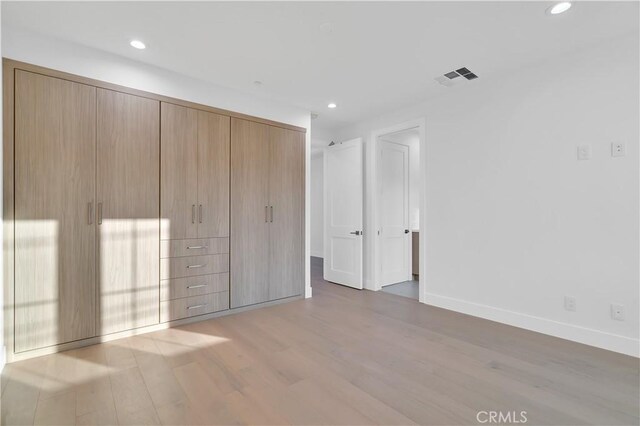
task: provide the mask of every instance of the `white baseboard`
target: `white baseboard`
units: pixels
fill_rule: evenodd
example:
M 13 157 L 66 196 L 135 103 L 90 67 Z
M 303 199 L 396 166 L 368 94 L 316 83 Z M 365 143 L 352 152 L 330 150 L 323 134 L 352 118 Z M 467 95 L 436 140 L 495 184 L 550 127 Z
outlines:
M 624 354 L 640 358 L 640 340 L 596 330 L 525 314 L 485 305 L 430 293 L 426 293 L 424 303 L 434 306 L 474 316 L 533 331 Z
M 322 258 L 324 257 L 323 252 L 319 251 L 310 250 L 310 256 L 315 257 Z

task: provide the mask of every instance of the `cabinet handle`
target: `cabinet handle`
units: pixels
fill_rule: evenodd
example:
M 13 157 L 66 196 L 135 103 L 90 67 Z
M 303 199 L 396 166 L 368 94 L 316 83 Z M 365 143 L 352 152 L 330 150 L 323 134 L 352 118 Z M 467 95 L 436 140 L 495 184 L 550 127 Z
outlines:
M 273 206 L 270 207 L 271 214 L 271 218 L 270 222 L 273 222 L 273 216 L 274 218 L 273 213 Z
M 265 206 L 265 223 L 269 222 L 268 221 L 268 206 Z
M 187 246 L 187 249 L 208 249 L 208 246 Z
M 198 264 L 196 265 L 189 265 L 188 264 L 187 269 L 200 268 L 206 266 L 206 264 Z
M 93 224 L 93 201 L 92 201 L 88 203 L 88 224 L 91 225 Z
M 192 224 L 195 224 L 195 204 L 193 204 L 192 207 Z
M 205 284 L 200 284 L 202 285 L 197 285 L 187 286 L 187 289 L 193 289 L 205 287 L 208 285 Z
M 101 202 L 99 203 L 98 204 L 98 225 L 102 225 L 103 218 L 102 209 L 102 202 Z
M 203 219 L 203 207 L 201 203 L 199 206 L 199 223 L 202 223 Z
M 208 304 L 199 304 L 201 305 L 188 306 L 187 309 L 188 310 L 200 308 L 205 306 Z

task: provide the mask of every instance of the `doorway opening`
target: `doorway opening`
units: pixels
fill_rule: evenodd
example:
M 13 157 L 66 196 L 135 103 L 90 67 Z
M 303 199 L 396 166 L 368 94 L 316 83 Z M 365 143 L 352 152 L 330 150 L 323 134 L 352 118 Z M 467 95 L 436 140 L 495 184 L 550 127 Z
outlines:
M 423 123 L 412 122 L 375 132 L 373 140 L 375 144 L 373 176 L 374 186 L 372 191 L 374 199 L 373 208 L 373 221 L 375 225 L 375 235 L 373 239 L 374 260 L 371 273 L 375 289 L 388 293 L 419 300 L 421 292 L 420 273 L 420 229 L 422 181 L 421 160 L 421 142 L 423 138 Z

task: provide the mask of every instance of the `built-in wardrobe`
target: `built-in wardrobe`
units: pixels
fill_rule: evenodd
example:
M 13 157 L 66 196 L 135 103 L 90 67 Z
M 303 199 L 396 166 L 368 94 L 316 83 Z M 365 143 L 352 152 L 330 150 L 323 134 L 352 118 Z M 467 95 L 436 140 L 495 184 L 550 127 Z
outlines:
M 300 287 L 295 284 L 304 278 L 303 217 L 298 213 L 304 209 L 304 137 L 302 133 L 239 119 L 232 118 L 231 183 L 233 195 L 231 199 L 232 247 L 232 283 L 231 306 L 235 308 L 283 298 L 299 294 Z
M 240 308 L 301 296 L 304 289 L 304 129 L 99 82 L 21 63 L 4 60 L 4 191 L 5 273 L 5 319 L 10 361 L 35 355 L 214 316 Z

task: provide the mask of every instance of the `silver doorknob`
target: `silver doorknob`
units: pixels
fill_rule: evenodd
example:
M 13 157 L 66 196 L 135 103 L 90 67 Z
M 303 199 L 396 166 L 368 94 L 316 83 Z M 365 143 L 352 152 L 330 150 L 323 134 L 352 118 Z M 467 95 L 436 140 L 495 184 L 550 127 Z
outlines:
M 361 231 L 352 231 L 354 232 L 350 232 L 350 234 L 357 235 L 362 235 Z

